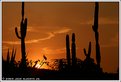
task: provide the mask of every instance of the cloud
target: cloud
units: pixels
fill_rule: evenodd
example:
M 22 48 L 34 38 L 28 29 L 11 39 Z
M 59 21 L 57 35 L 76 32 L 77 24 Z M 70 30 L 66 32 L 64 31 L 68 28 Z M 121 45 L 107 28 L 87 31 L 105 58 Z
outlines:
M 99 19 L 99 24 L 118 24 L 118 21 L 107 18 L 101 17 Z M 94 20 L 90 20 L 88 21 L 82 22 L 79 24 L 86 24 L 91 25 L 89 24 L 93 25 L 94 24 Z
M 9 47 L 4 45 L 3 47 L 2 45 L 2 49 L 5 50 L 9 48 Z
M 39 31 L 36 27 L 36 29 L 33 27 L 29 26 L 28 28 L 27 26 L 27 32 L 39 32 Z
M 65 48 L 51 49 L 53 48 L 46 47 L 44 48 L 43 48 L 41 53 L 44 54 L 52 54 L 52 55 L 56 54 L 60 54 L 65 53 Z
M 33 43 L 37 43 L 41 41 L 47 40 L 52 38 L 57 34 L 61 34 L 69 32 L 71 29 L 66 27 L 61 27 L 61 29 L 57 29 L 54 31 L 45 33 L 45 34 L 49 35 L 43 38 L 38 39 L 26 40 L 25 42 L 26 44 Z M 2 41 L 2 43 L 7 44 L 11 44 L 9 45 L 16 44 L 14 45 L 18 44 L 21 44 L 20 41 Z M 32 30 L 31 28 L 30 32 Z
M 69 32 L 71 29 L 72 31 L 72 29 L 65 27 L 63 27 L 63 28 L 54 32 L 55 34 L 59 34 Z
M 37 43 L 37 42 L 46 40 L 50 39 L 55 36 L 53 33 L 48 33 L 48 36 L 44 38 L 39 39 L 27 40 L 25 42 L 26 44 L 33 43 Z M 2 41 L 2 43 L 7 44 L 11 44 L 9 45 L 16 44 L 14 45 L 18 44 L 21 44 L 21 42 L 19 41 Z
M 11 44 L 9 45 L 14 44 L 20 44 L 20 41 L 2 41 L 3 44 Z
M 27 26 L 27 32 L 40 32 L 40 30 L 51 30 L 53 27 L 54 33 L 65 33 L 71 30 L 71 29 L 67 27 L 63 27 L 53 26 Z M 20 27 L 16 27 L 18 28 L 18 31 L 20 31 Z M 15 28 L 11 28 L 13 29 L 9 29 L 11 30 L 15 30 Z
M 27 26 L 27 32 L 39 32 L 38 28 L 35 29 L 35 28 L 31 26 Z M 13 29 L 13 27 L 8 29 L 11 31 L 15 30 L 15 26 Z M 17 26 L 18 32 L 20 32 L 20 26 Z

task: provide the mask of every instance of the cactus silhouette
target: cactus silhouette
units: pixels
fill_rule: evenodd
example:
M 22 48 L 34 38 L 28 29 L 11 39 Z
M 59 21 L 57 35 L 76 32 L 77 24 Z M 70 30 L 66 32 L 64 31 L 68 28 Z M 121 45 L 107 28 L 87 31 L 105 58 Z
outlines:
M 73 33 L 72 36 L 72 66 L 75 67 L 76 65 L 76 50 L 75 37 L 75 33 Z
M 96 47 L 96 58 L 97 64 L 100 68 L 101 55 L 100 57 L 100 50 L 99 39 L 98 26 L 98 19 L 99 7 L 99 3 L 97 1 L 95 4 L 95 8 L 94 21 L 94 26 L 93 24 L 92 28 L 95 33 Z
M 84 49 L 84 53 L 86 57 L 86 59 L 90 59 L 91 51 L 91 42 L 89 42 L 89 45 L 88 52 L 87 54 L 85 47 Z
M 21 66 L 24 68 L 26 68 L 26 57 L 25 44 L 25 40 L 27 28 L 27 18 L 24 19 L 24 2 L 22 2 L 22 18 L 20 26 L 20 36 L 18 33 L 17 26 L 15 29 L 16 36 L 21 40 L 21 47 L 22 57 Z
M 70 66 L 70 46 L 69 39 L 69 35 L 67 33 L 66 38 L 66 55 L 67 59 L 68 69 Z

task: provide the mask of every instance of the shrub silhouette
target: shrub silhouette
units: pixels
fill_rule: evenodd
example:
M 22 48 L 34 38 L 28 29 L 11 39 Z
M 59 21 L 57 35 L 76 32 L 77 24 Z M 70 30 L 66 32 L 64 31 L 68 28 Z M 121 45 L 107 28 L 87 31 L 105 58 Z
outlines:
M 10 61 L 9 50 L 8 48 L 7 57 L 7 63 L 11 62 Z
M 2 72 L 5 77 L 14 77 L 16 73 L 16 70 L 15 72 L 16 68 L 15 58 L 16 54 L 16 48 L 15 50 L 13 49 L 12 48 L 11 58 L 10 56 L 10 52 L 8 48 L 7 57 L 5 61 L 2 56 L 2 70 L 3 68 Z

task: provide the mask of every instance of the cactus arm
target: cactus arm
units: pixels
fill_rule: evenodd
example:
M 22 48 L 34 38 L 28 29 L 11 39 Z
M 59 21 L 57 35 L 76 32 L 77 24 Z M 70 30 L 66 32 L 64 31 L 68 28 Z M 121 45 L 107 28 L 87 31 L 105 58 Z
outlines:
M 84 51 L 85 56 L 87 56 L 86 49 L 85 48 L 83 49 Z
M 24 36 L 25 37 L 26 37 L 27 25 L 27 18 L 26 18 L 23 25 L 24 29 L 24 34 L 23 32 Z
M 15 29 L 16 36 L 20 39 L 21 39 L 21 38 L 18 33 L 17 26 Z
M 96 31 L 94 25 L 92 25 L 92 28 L 94 32 Z
M 24 38 L 26 37 L 27 25 L 27 17 L 24 21 L 24 18 L 21 22 L 21 26 L 20 24 L 21 28 L 21 37 Z
M 27 30 L 27 18 L 25 18 L 25 20 L 24 24 Z
M 89 42 L 88 52 L 87 54 L 85 47 L 84 49 L 84 53 L 86 57 L 88 57 L 86 56 L 90 57 L 91 51 L 91 42 Z
M 21 34 L 21 39 L 22 39 L 24 34 L 23 33 L 24 30 L 23 25 L 24 25 L 23 22 L 24 19 L 22 19 L 20 25 L 20 29 L 21 31 L 20 36 Z

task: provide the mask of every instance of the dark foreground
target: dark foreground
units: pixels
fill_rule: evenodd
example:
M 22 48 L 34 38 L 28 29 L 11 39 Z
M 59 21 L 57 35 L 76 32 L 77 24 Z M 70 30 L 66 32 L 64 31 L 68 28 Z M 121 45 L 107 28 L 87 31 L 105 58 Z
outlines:
M 44 69 L 40 69 L 30 68 L 28 69 L 22 73 L 22 72 L 18 70 L 15 72 L 8 75 L 8 74 L 3 73 L 2 76 L 2 80 L 119 80 L 119 74 L 115 73 L 116 74 L 111 73 L 113 74 L 109 73 L 84 73 L 80 71 L 59 71 Z

